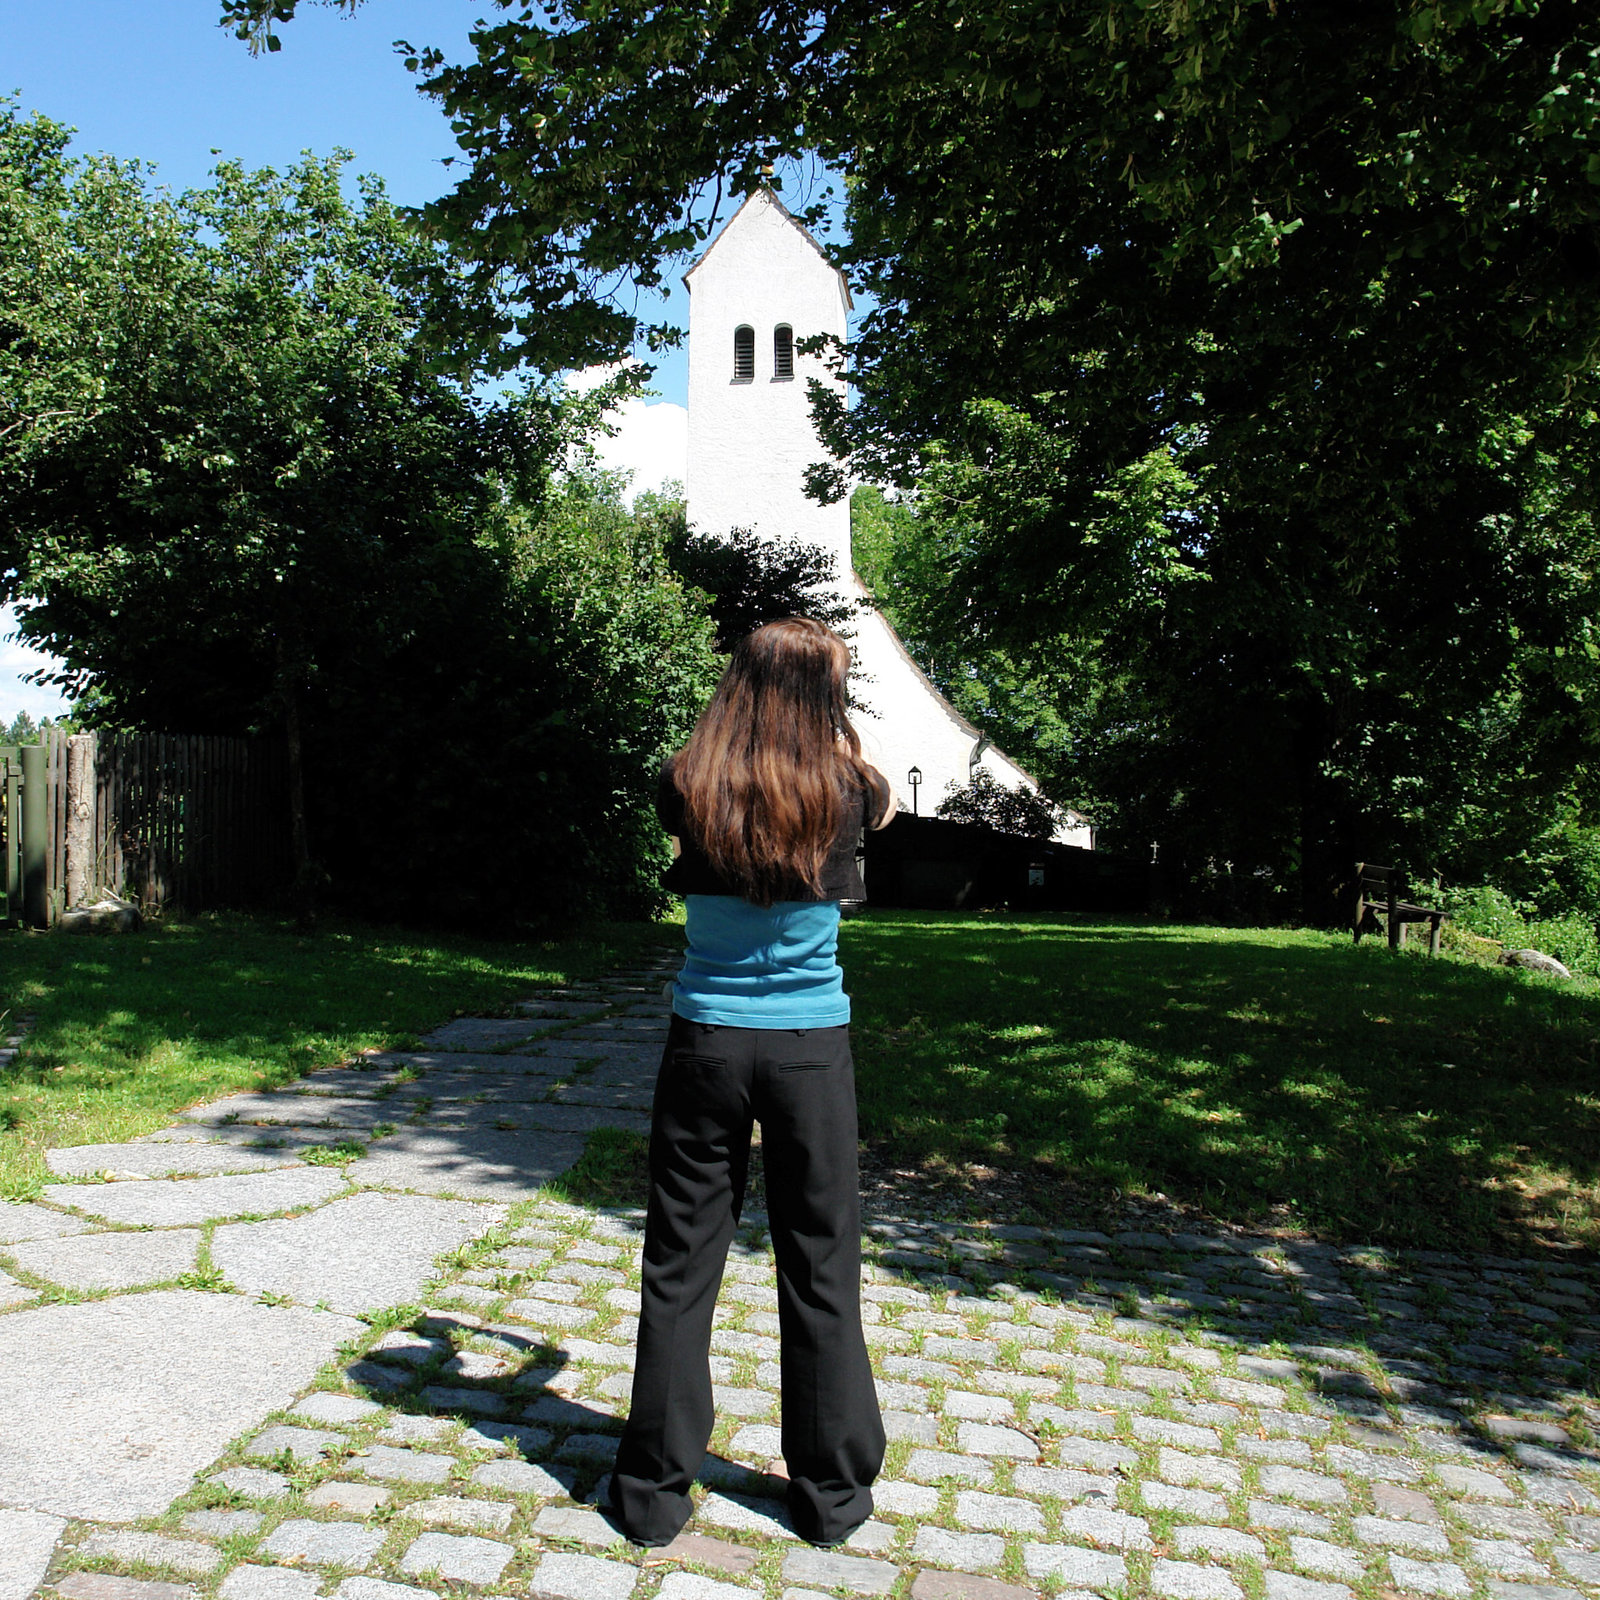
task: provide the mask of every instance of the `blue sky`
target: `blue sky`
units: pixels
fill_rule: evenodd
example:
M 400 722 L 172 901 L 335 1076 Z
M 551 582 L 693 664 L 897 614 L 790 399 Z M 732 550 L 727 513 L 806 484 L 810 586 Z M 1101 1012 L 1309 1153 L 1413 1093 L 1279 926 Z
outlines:
M 322 155 L 341 145 L 355 152 L 354 170 L 381 173 L 397 201 L 418 204 L 451 188 L 450 170 L 440 163 L 457 150 L 446 120 L 433 101 L 423 98 L 391 45 L 397 38 L 464 57 L 468 30 L 476 19 L 494 11 L 479 0 L 371 0 L 351 15 L 308 4 L 282 33 L 282 51 L 256 56 L 217 24 L 218 0 L 0 0 L 0 93 L 17 93 L 23 106 L 79 129 L 74 148 L 156 163 L 156 180 L 177 190 L 203 185 L 219 151 L 253 166 L 285 166 L 307 148 Z M 661 360 L 654 383 L 664 404 L 634 407 L 607 456 L 617 465 L 637 466 L 640 481 L 670 472 L 682 428 L 687 364 L 682 348 Z M 63 708 L 55 692 L 20 681 L 39 658 L 0 637 L 0 719 L 9 722 L 21 708 L 37 716 Z M 674 317 L 687 319 L 681 288 L 667 308 Z M 0 611 L 0 636 L 13 625 Z
M 421 99 L 390 44 L 405 35 L 459 54 L 478 8 L 448 0 L 375 0 L 350 17 L 310 5 L 287 31 L 282 52 L 255 57 L 217 23 L 217 0 L 52 0 L 0 5 L 0 85 L 20 92 L 22 103 L 79 128 L 79 148 L 156 161 L 163 180 L 179 188 L 201 183 L 213 162 L 212 147 L 256 165 L 282 165 L 307 147 L 324 152 L 341 143 L 355 150 L 359 164 L 383 172 L 399 199 L 417 202 L 447 186 L 439 160 L 454 150 L 447 124 L 431 103 Z

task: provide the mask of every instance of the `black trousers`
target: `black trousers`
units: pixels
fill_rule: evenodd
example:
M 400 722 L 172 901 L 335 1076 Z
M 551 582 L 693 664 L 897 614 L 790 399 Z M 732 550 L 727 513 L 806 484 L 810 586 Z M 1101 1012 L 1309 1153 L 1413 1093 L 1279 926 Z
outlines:
M 727 1251 L 743 1202 L 753 1119 L 761 1122 L 770 1227 L 776 1259 L 781 1341 L 782 1452 L 790 1475 L 789 1508 L 797 1533 L 820 1544 L 843 1538 L 872 1513 L 870 1486 L 882 1465 L 885 1437 L 860 1322 L 859 1189 L 855 1087 L 847 1026 L 798 1031 L 704 1026 L 673 1017 L 654 1096 L 641 1312 L 631 1410 L 613 1471 L 610 1508 L 629 1537 L 646 1544 L 670 1542 L 691 1514 L 690 1486 L 699 1471 L 714 1421 L 708 1346 Z

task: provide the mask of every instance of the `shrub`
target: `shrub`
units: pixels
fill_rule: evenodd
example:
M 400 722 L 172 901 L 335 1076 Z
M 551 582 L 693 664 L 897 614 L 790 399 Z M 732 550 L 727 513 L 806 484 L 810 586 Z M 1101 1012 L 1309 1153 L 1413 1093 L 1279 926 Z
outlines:
M 1533 903 L 1515 901 L 1500 889 L 1488 885 L 1447 891 L 1445 901 L 1459 930 L 1494 940 L 1508 948 L 1534 948 L 1561 961 L 1573 972 L 1600 977 L 1600 944 L 1594 925 L 1585 914 L 1572 910 L 1558 916 L 1541 916 Z
M 1529 854 L 1538 874 L 1529 896 L 1546 916 L 1576 913 L 1592 923 L 1600 920 L 1600 831 L 1568 820 L 1538 841 Z
M 719 649 L 729 652 L 738 641 L 767 622 L 794 615 L 810 616 L 848 634 L 852 622 L 863 608 L 857 602 L 841 598 L 836 588 L 838 577 L 835 560 L 824 547 L 762 536 L 747 528 L 735 528 L 719 535 L 686 528 L 681 501 L 676 503 L 677 527 L 668 531 L 665 551 L 672 570 L 685 586 L 706 593 Z M 674 506 L 663 502 L 663 509 L 670 515 Z
M 427 627 L 347 686 L 347 715 L 325 717 L 314 753 L 317 780 L 316 843 L 333 876 L 332 894 L 369 914 L 465 921 L 481 927 L 558 922 L 583 915 L 650 916 L 666 905 L 658 880 L 669 859 L 653 806 L 659 762 L 686 738 L 720 668 L 705 611 L 668 570 L 657 528 L 620 505 L 606 486 L 576 475 L 559 484 L 538 513 L 513 509 L 499 550 L 476 546 L 436 585 Z
M 965 788 L 952 780 L 934 815 L 945 820 L 986 826 L 999 832 L 1039 840 L 1049 839 L 1064 818 L 1064 810 L 1042 794 L 1023 785 L 1012 788 L 1001 784 L 985 768 L 973 769 L 969 783 Z
M 1458 926 L 1465 931 L 1512 946 L 1520 945 L 1526 934 L 1525 910 L 1532 908 L 1514 901 L 1501 890 L 1488 885 L 1471 888 L 1448 889 L 1444 896 L 1445 906 Z
M 1580 913 L 1570 912 L 1563 916 L 1530 921 L 1526 925 L 1524 947 L 1537 949 L 1560 960 L 1573 972 L 1600 978 L 1600 944 L 1594 925 Z

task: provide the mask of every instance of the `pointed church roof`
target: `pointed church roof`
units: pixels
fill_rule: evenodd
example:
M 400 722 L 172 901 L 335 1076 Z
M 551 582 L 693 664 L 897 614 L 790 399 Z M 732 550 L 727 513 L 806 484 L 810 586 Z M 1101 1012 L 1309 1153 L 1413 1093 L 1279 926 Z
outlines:
M 846 277 L 829 259 L 817 239 L 787 208 L 772 189 L 764 185 L 752 191 L 729 220 L 718 231 L 710 244 L 684 273 L 682 281 L 692 291 L 691 278 L 707 260 L 749 207 L 760 197 L 764 198 L 800 235 L 830 270 L 838 276 L 846 310 L 853 310 L 853 300 Z
M 927 695 L 952 722 L 977 745 L 986 745 L 1024 777 L 1036 789 L 1042 791 L 1042 786 L 1035 775 L 1019 763 L 957 709 L 910 653 L 889 618 L 876 608 L 874 595 L 857 573 L 852 570 L 849 576 L 859 598 L 872 603 L 874 612 L 902 664 L 914 675 Z M 1089 820 L 1072 807 L 1062 805 L 1061 809 L 1072 823 L 1087 825 Z

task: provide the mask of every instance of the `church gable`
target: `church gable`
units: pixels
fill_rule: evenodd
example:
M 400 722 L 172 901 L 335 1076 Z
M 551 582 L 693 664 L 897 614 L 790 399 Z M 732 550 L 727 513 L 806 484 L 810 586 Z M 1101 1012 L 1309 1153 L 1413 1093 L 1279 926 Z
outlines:
M 813 238 L 770 191 L 751 193 L 684 277 L 690 291 L 689 412 L 686 494 L 689 525 L 714 537 L 742 527 L 768 538 L 822 548 L 833 560 L 839 588 L 852 597 L 866 594 L 852 572 L 849 502 L 822 505 L 805 494 L 806 470 L 827 455 L 814 427 L 806 380 L 843 383 L 821 357 L 804 353 L 803 341 L 815 333 L 845 341 L 851 304 L 847 285 Z M 1036 787 L 1032 779 L 955 710 L 914 662 L 879 611 L 859 617 L 852 640 L 857 723 L 867 757 L 907 793 L 919 787 L 931 812 L 951 785 L 963 789 L 980 766 L 1003 784 Z M 1087 844 L 1087 829 L 1080 823 L 1064 829 L 1062 837 Z
M 845 312 L 854 306 L 844 275 L 828 261 L 818 242 L 769 189 L 754 190 L 682 278 L 691 294 L 707 280 L 745 277 L 753 267 L 814 275 L 820 267 L 834 280 Z
M 842 576 L 850 571 L 848 504 L 820 505 L 805 493 L 806 470 L 825 455 L 810 418 L 809 382 L 842 383 L 823 358 L 801 348 L 811 336 L 846 339 L 848 303 L 843 278 L 776 198 L 762 189 L 749 197 L 687 274 L 690 298 L 688 457 L 686 479 L 689 522 L 701 532 L 719 536 L 736 527 L 824 548 Z

